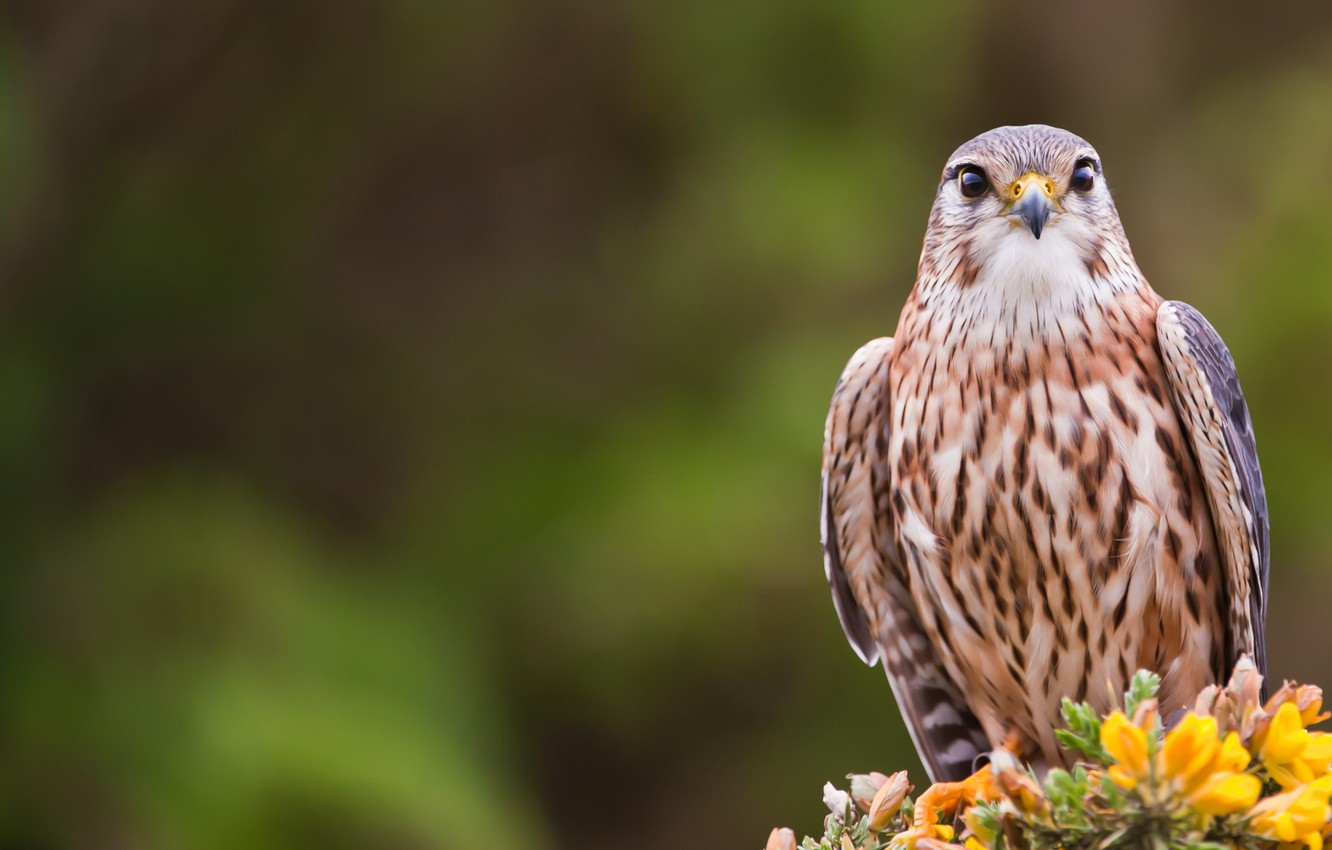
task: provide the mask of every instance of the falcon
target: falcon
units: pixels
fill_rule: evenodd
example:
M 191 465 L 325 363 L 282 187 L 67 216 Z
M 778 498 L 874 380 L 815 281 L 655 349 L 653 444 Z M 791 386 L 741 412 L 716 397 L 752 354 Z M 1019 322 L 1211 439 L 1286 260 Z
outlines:
M 1051 126 L 995 128 L 963 145 L 946 162 L 934 201 L 914 284 L 892 337 L 873 340 L 853 354 L 836 386 L 824 436 L 821 521 L 826 573 L 840 622 L 853 648 L 867 664 L 882 663 L 912 739 L 933 782 L 956 781 L 968 776 L 980 756 L 1007 745 L 1041 771 L 1066 762 L 1054 734 L 1064 696 L 1108 711 L 1138 668 L 1159 674 L 1162 710 L 1181 708 L 1208 683 L 1221 682 L 1245 653 L 1265 672 L 1264 626 L 1269 562 L 1267 507 L 1249 413 L 1228 348 L 1205 318 L 1186 303 L 1162 300 L 1138 270 L 1095 151 L 1084 139 Z

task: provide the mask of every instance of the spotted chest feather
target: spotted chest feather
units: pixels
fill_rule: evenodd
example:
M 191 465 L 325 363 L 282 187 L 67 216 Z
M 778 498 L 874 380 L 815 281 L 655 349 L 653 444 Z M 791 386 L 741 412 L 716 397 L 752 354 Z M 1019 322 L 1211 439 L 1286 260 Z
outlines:
M 1066 308 L 1045 303 L 1026 324 L 1016 315 L 1007 326 L 986 314 L 985 306 L 914 299 L 903 316 L 890 369 L 892 405 L 888 457 L 894 526 L 921 621 L 991 741 L 1016 735 L 1051 764 L 1061 758 L 1051 727 L 1028 720 L 1053 715 L 1063 695 L 1107 708 L 1138 667 L 1163 675 L 1163 701 L 1183 700 L 1216 677 L 1224 661 L 1217 656 L 1223 602 L 1216 547 L 1201 483 L 1166 388 L 1166 377 L 1155 344 L 1154 315 L 1160 299 L 1148 290 L 1128 289 L 1103 302 Z

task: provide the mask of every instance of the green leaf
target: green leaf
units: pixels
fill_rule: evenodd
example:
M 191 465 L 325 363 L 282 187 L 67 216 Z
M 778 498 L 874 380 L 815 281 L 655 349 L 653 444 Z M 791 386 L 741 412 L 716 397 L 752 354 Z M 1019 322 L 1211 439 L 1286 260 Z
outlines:
M 1160 683 L 1160 677 L 1155 674 L 1145 670 L 1139 670 L 1133 676 L 1128 690 L 1124 693 L 1124 708 L 1125 714 L 1131 717 L 1135 712 L 1139 704 L 1145 700 L 1154 699 L 1158 694 Z
M 997 803 L 980 802 L 974 808 L 976 821 L 982 828 L 998 833 L 1000 830 L 1000 816 Z
M 1100 743 L 1101 722 L 1095 710 L 1088 703 L 1076 703 L 1066 698 L 1061 702 L 1061 713 L 1069 729 L 1055 730 L 1056 738 L 1065 749 L 1082 753 L 1086 757 L 1102 764 L 1112 763 L 1113 759 Z

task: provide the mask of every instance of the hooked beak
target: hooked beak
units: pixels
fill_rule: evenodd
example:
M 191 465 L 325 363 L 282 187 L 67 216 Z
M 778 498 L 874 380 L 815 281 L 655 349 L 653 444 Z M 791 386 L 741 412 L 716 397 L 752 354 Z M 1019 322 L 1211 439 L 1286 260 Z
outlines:
M 1046 223 L 1053 215 L 1061 210 L 1055 198 L 1055 187 L 1053 181 L 1046 176 L 1031 172 L 1014 182 L 1010 188 L 1010 199 L 1006 215 L 1016 223 L 1019 220 L 1029 228 L 1036 239 L 1039 239 Z

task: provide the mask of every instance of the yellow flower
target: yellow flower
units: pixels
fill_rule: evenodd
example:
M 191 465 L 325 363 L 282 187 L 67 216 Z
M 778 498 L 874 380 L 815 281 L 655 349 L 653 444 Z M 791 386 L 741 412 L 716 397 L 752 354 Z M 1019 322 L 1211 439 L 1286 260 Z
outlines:
M 1253 775 L 1241 773 L 1219 774 L 1201 788 L 1186 798 L 1191 808 L 1202 815 L 1215 816 L 1233 813 L 1246 809 L 1253 805 L 1261 793 L 1261 781 Z
M 1189 714 L 1166 736 L 1161 752 L 1162 767 L 1164 776 L 1173 779 L 1183 792 L 1187 793 L 1195 789 L 1208 779 L 1220 746 L 1215 718 Z
M 1147 779 L 1149 774 L 1148 741 L 1146 731 L 1129 721 L 1122 712 L 1116 711 L 1107 717 L 1101 728 L 1101 743 L 1117 762 L 1107 770 L 1112 779 L 1125 790 L 1132 790 L 1139 782 Z
M 1102 743 L 1118 763 L 1107 769 L 1111 779 L 1124 790 L 1133 790 L 1145 782 L 1151 784 L 1143 792 L 1150 799 L 1174 798 L 1204 817 L 1222 815 L 1247 809 L 1254 804 L 1261 792 L 1261 780 L 1243 772 L 1251 760 L 1238 735 L 1232 731 L 1221 741 L 1215 718 L 1189 713 L 1165 738 L 1159 751 L 1151 755 L 1147 730 L 1129 722 L 1120 712 L 1114 712 L 1102 725 Z M 1151 724 L 1155 718 L 1148 717 L 1144 723 Z
M 1256 777 L 1242 773 L 1252 759 L 1235 732 L 1228 733 L 1224 741 L 1219 740 L 1216 719 L 1189 713 L 1166 737 L 1160 753 L 1160 775 L 1168 790 L 1180 796 L 1194 811 L 1206 816 L 1222 815 L 1242 810 L 1252 806 L 1261 792 L 1261 781 Z
M 1252 759 L 1250 754 L 1241 741 L 1240 736 L 1234 732 L 1229 732 L 1222 743 L 1221 749 L 1217 757 L 1217 764 L 1219 768 L 1230 771 L 1242 771 L 1248 767 Z
M 1257 777 L 1243 773 L 1251 761 L 1251 756 L 1242 744 L 1237 733 L 1231 731 L 1217 749 L 1210 776 L 1204 784 L 1185 793 L 1192 808 L 1205 815 L 1220 815 L 1236 812 L 1253 805 L 1261 792 L 1261 782 Z
M 1264 762 L 1285 763 L 1298 756 L 1302 753 L 1310 734 L 1305 730 L 1297 707 L 1290 703 L 1283 703 L 1273 717 L 1261 749 L 1260 755 Z
M 1293 702 L 1286 702 L 1279 707 L 1271 720 L 1258 754 L 1268 772 L 1283 788 L 1292 789 L 1309 783 L 1327 774 L 1332 758 L 1332 736 L 1325 733 L 1311 733 L 1305 729 L 1299 708 Z
M 1325 776 L 1301 787 L 1265 799 L 1251 809 L 1250 831 L 1259 836 L 1289 844 L 1299 842 L 1311 850 L 1323 850 L 1322 829 L 1332 815 L 1329 799 L 1332 794 L 1332 776 Z

